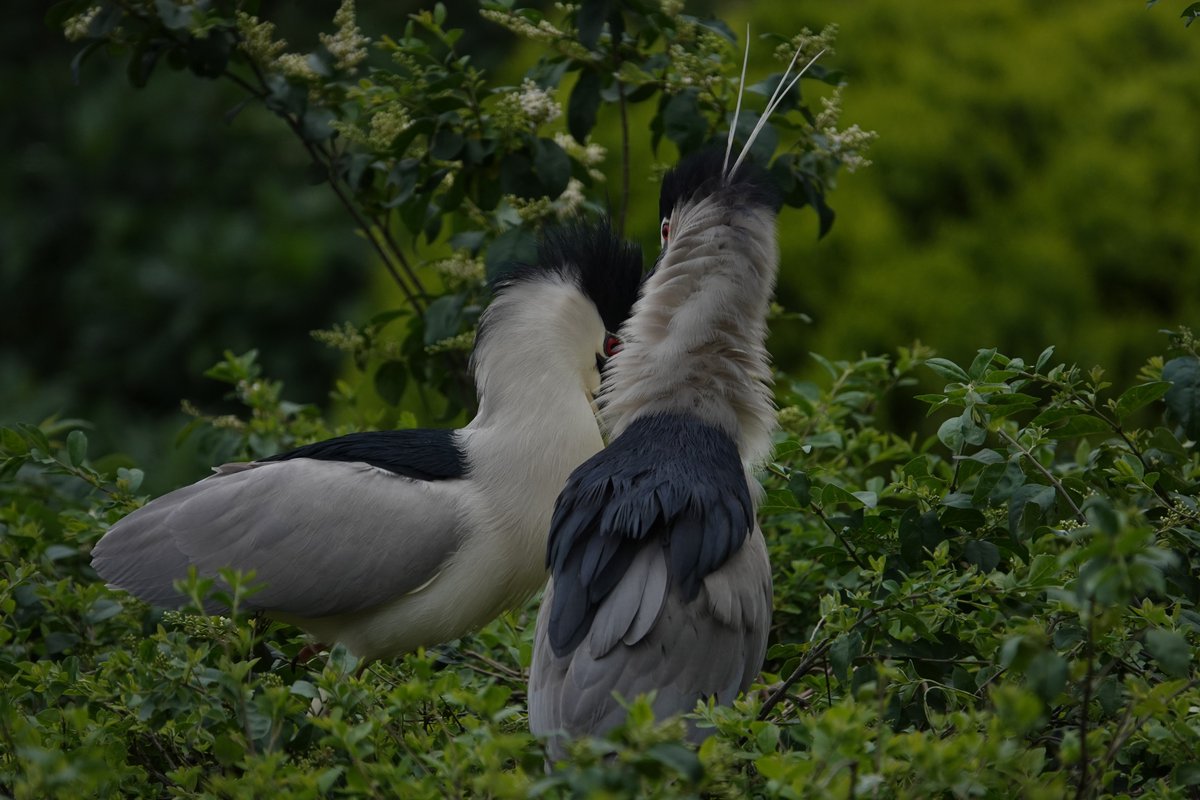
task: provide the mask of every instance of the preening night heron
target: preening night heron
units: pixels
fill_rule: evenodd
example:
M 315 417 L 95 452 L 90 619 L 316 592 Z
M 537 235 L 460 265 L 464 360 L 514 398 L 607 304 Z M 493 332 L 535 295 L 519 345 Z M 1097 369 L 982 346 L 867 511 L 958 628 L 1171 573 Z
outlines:
M 328 643 L 341 642 L 365 660 L 393 655 L 457 638 L 534 594 L 545 582 L 544 553 L 553 503 L 572 469 L 603 447 L 593 408 L 602 362 L 616 347 L 615 332 L 628 314 L 642 276 L 641 249 L 617 239 L 606 225 L 580 225 L 549 233 L 541 242 L 537 264 L 517 269 L 502 280 L 480 322 L 471 363 L 480 399 L 478 416 L 460 430 L 400 430 L 350 434 L 254 462 L 223 465 L 212 476 L 158 498 L 115 524 L 94 547 L 92 564 L 104 580 L 152 604 L 177 608 L 186 601 L 172 586 L 194 566 L 201 576 L 214 576 L 223 567 L 254 571 L 262 590 L 249 596 L 246 606 L 294 624 Z
M 561 736 L 601 735 L 623 722 L 625 711 L 618 699 L 654 692 L 653 708 L 658 717 L 691 711 L 700 699 L 729 704 L 759 674 L 765 653 L 772 603 L 770 563 L 754 515 L 760 490 L 750 471 L 768 456 L 775 417 L 765 345 L 766 317 L 779 264 L 775 222 L 780 200 L 767 174 L 744 161 L 758 128 L 731 168 L 732 132 L 725 152 L 709 151 L 685 158 L 664 179 L 660 195 L 664 249 L 621 333 L 623 349 L 612 361 L 601 397 L 602 417 L 617 438 L 573 472 L 554 509 L 548 552 L 551 578 L 538 616 L 528 694 L 530 729 L 547 738 L 552 759 L 564 755 Z M 783 95 L 786 75 L 763 120 Z M 688 736 L 698 742 L 706 734 L 692 726 Z

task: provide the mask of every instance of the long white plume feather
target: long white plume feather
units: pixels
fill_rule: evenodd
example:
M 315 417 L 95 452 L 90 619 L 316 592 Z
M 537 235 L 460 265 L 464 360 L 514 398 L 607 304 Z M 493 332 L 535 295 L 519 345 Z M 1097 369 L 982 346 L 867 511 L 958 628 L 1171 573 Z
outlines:
M 750 151 L 753 144 L 768 120 L 791 89 L 807 71 L 824 53 L 825 49 L 818 52 L 789 82 L 788 78 L 802 50 L 798 49 L 772 95 L 763 114 L 751 133 L 734 165 L 725 175 L 726 180 L 735 173 Z
M 734 117 L 728 133 L 726 150 L 722 170 L 722 175 L 727 177 L 730 173 L 728 169 L 729 159 L 731 154 L 740 113 L 744 90 L 748 63 L 750 40 L 750 27 L 747 23 L 743 65 L 739 85 Z

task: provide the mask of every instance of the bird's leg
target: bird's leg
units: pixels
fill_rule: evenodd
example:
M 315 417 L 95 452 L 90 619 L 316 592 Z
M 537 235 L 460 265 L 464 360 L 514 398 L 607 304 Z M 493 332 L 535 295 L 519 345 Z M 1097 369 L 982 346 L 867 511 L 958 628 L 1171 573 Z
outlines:
M 320 642 L 314 642 L 304 645 L 291 662 L 291 668 L 294 669 L 301 664 L 306 664 L 323 651 L 328 649 L 328 646 Z

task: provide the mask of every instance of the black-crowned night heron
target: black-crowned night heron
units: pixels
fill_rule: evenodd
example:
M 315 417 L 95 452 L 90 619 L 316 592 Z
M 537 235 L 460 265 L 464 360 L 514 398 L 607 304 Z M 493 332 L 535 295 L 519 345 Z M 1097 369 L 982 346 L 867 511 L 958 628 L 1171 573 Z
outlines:
M 765 654 L 772 604 L 771 572 L 764 541 L 754 518 L 760 488 L 750 472 L 768 456 L 775 417 L 765 340 L 767 313 L 779 264 L 775 225 L 780 200 L 768 174 L 743 161 L 757 130 L 731 168 L 729 147 L 684 158 L 664 179 L 661 190 L 663 253 L 621 333 L 623 349 L 612 361 L 601 396 L 602 416 L 616 439 L 573 472 L 556 504 L 547 551 L 551 577 L 537 620 L 528 696 L 530 729 L 548 740 L 551 758 L 564 755 L 562 736 L 601 735 L 623 722 L 626 712 L 619 699 L 654 692 L 653 709 L 658 717 L 691 711 L 701 699 L 728 704 L 757 677 Z M 692 726 L 688 736 L 697 742 L 706 734 Z M 767 114 L 787 90 L 782 82 Z
M 481 319 L 471 363 L 480 399 L 478 416 L 460 430 L 398 430 L 349 434 L 254 462 L 223 465 L 212 476 L 158 498 L 115 524 L 94 547 L 92 564 L 104 580 L 152 604 L 177 608 L 187 600 L 172 587 L 194 567 L 201 576 L 215 576 L 222 567 L 254 572 L 262 590 L 249 596 L 244 606 L 297 625 L 325 643 L 341 642 L 362 659 L 385 657 L 457 638 L 534 594 L 545 581 L 544 553 L 554 500 L 572 469 L 603 447 L 593 405 L 602 363 L 617 345 L 613 334 L 628 314 L 642 276 L 641 249 L 617 239 L 605 224 L 569 227 L 542 239 L 537 265 L 517 269 L 502 280 Z

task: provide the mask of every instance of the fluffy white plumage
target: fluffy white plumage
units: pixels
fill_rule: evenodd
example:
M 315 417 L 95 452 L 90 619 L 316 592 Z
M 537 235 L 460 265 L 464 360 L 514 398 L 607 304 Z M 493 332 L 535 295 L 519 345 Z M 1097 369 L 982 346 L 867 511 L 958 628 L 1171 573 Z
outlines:
M 269 460 L 219 467 L 214 475 L 156 499 L 114 525 L 93 549 L 93 566 L 108 583 L 158 605 L 179 606 L 186 601 L 172 586 L 193 567 L 203 576 L 215 576 L 220 569 L 254 570 L 264 589 L 245 604 L 303 628 L 325 643 L 341 642 L 363 659 L 386 657 L 457 638 L 534 594 L 545 581 L 544 553 L 553 502 L 571 470 L 603 446 L 593 407 L 607 334 L 627 316 L 641 279 L 641 252 L 615 238 L 605 225 L 572 227 L 543 241 L 540 266 L 525 268 L 503 283 L 483 316 L 472 364 L 480 397 L 480 411 L 472 422 L 458 431 L 388 432 L 342 437 Z

